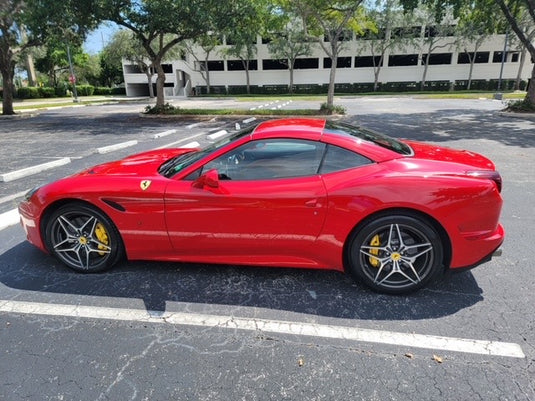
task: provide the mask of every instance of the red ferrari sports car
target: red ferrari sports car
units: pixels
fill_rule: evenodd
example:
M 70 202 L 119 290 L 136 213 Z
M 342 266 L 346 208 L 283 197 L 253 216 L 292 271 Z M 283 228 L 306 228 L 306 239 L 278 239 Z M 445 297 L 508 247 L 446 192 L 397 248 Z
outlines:
M 411 141 L 399 140 L 356 126 L 320 119 L 283 119 L 265 122 L 229 135 L 203 149 L 167 149 L 150 151 L 98 166 L 30 191 L 19 207 L 21 221 L 30 242 L 76 271 L 95 272 L 109 268 L 122 258 L 150 260 L 332 269 L 348 272 L 374 290 L 387 293 L 405 293 L 421 288 L 446 270 L 472 267 L 489 260 L 504 238 L 504 229 L 498 222 L 502 205 L 500 176 L 492 162 L 479 154 Z

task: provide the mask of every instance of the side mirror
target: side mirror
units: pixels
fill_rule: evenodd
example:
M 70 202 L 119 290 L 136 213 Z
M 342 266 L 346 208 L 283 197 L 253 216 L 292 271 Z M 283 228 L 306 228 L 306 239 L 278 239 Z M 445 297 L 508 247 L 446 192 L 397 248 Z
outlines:
M 193 182 L 193 187 L 202 189 L 206 187 L 216 189 L 214 188 L 219 188 L 219 172 L 215 169 L 213 169 L 203 174 Z

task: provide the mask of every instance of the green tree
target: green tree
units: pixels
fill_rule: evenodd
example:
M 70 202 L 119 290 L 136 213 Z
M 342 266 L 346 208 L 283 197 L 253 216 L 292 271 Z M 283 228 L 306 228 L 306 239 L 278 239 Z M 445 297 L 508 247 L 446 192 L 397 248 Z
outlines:
M 448 0 L 444 1 L 432 0 L 423 0 L 423 3 L 434 9 L 437 20 L 442 19 L 448 7 L 453 7 L 454 16 L 459 17 L 464 6 L 472 4 L 479 10 L 489 19 L 496 19 L 496 9 L 500 10 L 508 25 L 533 59 L 535 60 L 535 45 L 532 41 L 530 35 L 530 31 L 522 28 L 526 17 L 532 27 L 535 23 L 535 0 L 529 0 Z M 525 101 L 535 107 L 535 64 L 531 73 L 531 84 L 529 85 Z M 406 9 L 413 9 L 418 5 L 417 0 L 400 0 Z
M 96 25 L 95 13 L 93 7 L 93 2 L 72 0 L 11 0 L 0 2 L 0 71 L 2 75 L 3 87 L 3 115 L 14 114 L 13 104 L 14 86 L 13 78 L 16 64 L 20 61 L 20 57 L 30 48 L 43 44 L 47 37 L 56 36 L 72 42 L 81 43 L 87 31 Z M 25 34 L 20 34 L 23 27 Z
M 250 94 L 250 67 L 251 61 L 255 59 L 257 51 L 257 37 L 266 33 L 269 28 L 272 15 L 269 3 L 265 0 L 249 0 L 241 2 L 241 15 L 237 18 L 233 19 L 224 32 L 226 37 L 226 41 L 228 46 L 223 52 L 225 56 L 234 57 L 240 60 L 245 70 L 247 93 Z
M 283 30 L 272 35 L 271 41 L 268 44 L 268 48 L 273 57 L 285 61 L 287 63 L 289 71 L 289 83 L 288 87 L 289 93 L 293 93 L 294 79 L 294 67 L 297 58 L 310 55 L 312 50 L 310 41 L 307 36 L 303 27 L 299 24 L 299 20 L 294 20 L 286 24 Z
M 58 86 L 60 80 L 60 76 L 63 75 L 62 79 L 68 79 L 69 64 L 67 54 L 67 48 L 65 43 L 56 37 L 49 37 L 41 49 L 40 55 L 37 56 L 35 62 L 36 69 L 48 77 L 48 85 L 52 87 Z M 73 64 L 79 68 L 83 68 L 89 59 L 88 55 L 84 53 L 81 45 L 76 45 L 70 47 Z M 77 79 L 82 77 L 77 74 Z
M 497 31 L 499 25 L 502 21 L 488 18 L 487 12 L 476 7 L 472 3 L 464 5 L 460 13 L 460 17 L 455 29 L 456 44 L 458 49 L 466 54 L 470 63 L 467 88 L 470 91 L 473 71 L 478 50 L 486 39 Z
M 222 45 L 222 39 L 219 35 L 215 35 L 211 33 L 206 33 L 195 40 L 188 40 L 182 43 L 184 50 L 194 58 L 194 63 L 193 70 L 198 71 L 206 84 L 207 94 L 211 93 L 210 73 L 209 64 L 210 56 L 217 46 Z M 198 47 L 202 49 L 202 57 L 199 57 Z
M 126 29 L 122 29 L 115 32 L 110 40 L 102 50 L 99 55 L 100 57 L 100 83 L 109 87 L 123 82 L 123 74 L 122 59 L 132 59 L 135 55 L 139 53 L 139 47 L 137 50 L 134 45 L 135 40 L 132 36 L 132 32 Z
M 400 33 L 406 32 L 411 33 L 415 18 L 412 13 L 403 13 L 398 0 L 378 0 L 368 14 L 376 29 L 367 29 L 362 37 L 357 36 L 357 40 L 361 38 L 367 42 L 372 56 L 372 62 L 374 74 L 374 91 L 378 91 L 380 72 L 385 61 L 385 56 L 388 51 L 392 51 L 396 49 L 402 49 L 407 45 L 415 43 L 415 38 L 411 35 L 404 35 Z
M 285 8 L 292 10 L 302 18 L 307 34 L 311 39 L 315 39 L 319 44 L 331 61 L 327 102 L 328 107 L 332 109 L 334 97 L 335 80 L 338 56 L 344 47 L 345 41 L 351 39 L 354 32 L 361 34 L 367 29 L 374 29 L 373 25 L 369 19 L 365 16 L 365 10 L 363 6 L 364 0 L 342 0 L 333 2 L 332 0 L 288 0 L 285 4 Z
M 450 13 L 446 12 L 439 21 L 434 17 L 434 10 L 428 8 L 424 6 L 422 9 L 421 22 L 424 29 L 422 33 L 421 42 L 422 58 L 421 63 L 424 67 L 420 84 L 420 90 L 424 90 L 427 77 L 429 62 L 432 53 L 441 48 L 451 47 L 455 43 L 454 32 L 454 22 Z
M 157 106 L 164 106 L 164 92 L 165 74 L 162 66 L 162 62 L 172 48 L 184 40 L 198 38 L 206 32 L 215 31 L 227 26 L 234 17 L 240 14 L 241 1 L 231 0 L 223 2 L 216 0 L 108 0 L 101 0 L 101 17 L 128 29 L 132 32 L 148 57 L 149 63 L 156 71 L 157 77 L 156 83 L 157 91 Z

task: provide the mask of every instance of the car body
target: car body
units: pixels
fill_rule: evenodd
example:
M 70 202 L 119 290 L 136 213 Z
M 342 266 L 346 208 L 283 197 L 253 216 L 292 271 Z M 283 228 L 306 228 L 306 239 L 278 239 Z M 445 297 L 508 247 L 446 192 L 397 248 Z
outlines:
M 502 205 L 500 176 L 491 161 L 476 153 L 412 141 L 396 140 L 363 128 L 322 119 L 284 119 L 268 121 L 226 136 L 204 149 L 163 149 L 150 151 L 94 167 L 31 191 L 19 207 L 21 221 L 30 242 L 46 252 L 52 253 L 71 268 L 85 273 L 107 269 L 124 256 L 131 260 L 149 260 L 331 269 L 349 272 L 374 290 L 389 293 L 406 293 L 422 287 L 448 269 L 455 270 L 472 267 L 488 260 L 504 240 L 504 229 L 498 222 Z

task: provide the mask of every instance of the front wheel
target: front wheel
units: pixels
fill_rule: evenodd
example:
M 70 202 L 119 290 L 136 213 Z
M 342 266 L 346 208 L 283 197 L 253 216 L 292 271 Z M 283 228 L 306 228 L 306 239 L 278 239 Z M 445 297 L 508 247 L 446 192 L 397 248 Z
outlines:
M 372 289 L 379 292 L 393 294 L 409 293 L 422 287 L 435 277 L 441 270 L 443 255 L 443 246 L 439 235 L 435 228 L 424 220 L 415 217 L 403 215 L 393 215 L 380 217 L 365 223 L 363 227 L 354 233 L 350 239 L 348 250 L 348 270 Z
M 90 273 L 106 270 L 115 264 L 122 254 L 123 248 L 119 233 L 109 218 L 99 210 L 89 205 L 78 203 L 71 203 L 61 207 L 52 213 L 45 229 L 45 237 L 49 251 L 70 268 L 77 271 Z

